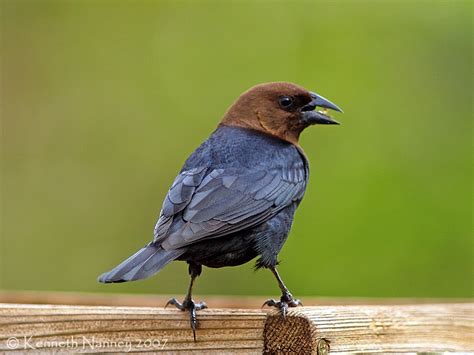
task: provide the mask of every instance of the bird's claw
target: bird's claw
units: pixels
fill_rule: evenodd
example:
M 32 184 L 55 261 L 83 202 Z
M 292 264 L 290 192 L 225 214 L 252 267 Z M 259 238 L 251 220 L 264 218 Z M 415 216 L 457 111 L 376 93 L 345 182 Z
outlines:
M 171 298 L 166 304 L 164 308 L 166 308 L 170 305 L 173 305 L 178 309 L 182 311 L 186 310 L 185 309 L 182 303 L 181 303 L 175 298 Z
M 262 306 L 262 308 L 265 306 L 274 307 L 278 309 L 283 318 L 285 318 L 289 307 L 293 307 L 302 306 L 302 302 L 298 299 L 293 298 L 293 296 L 289 293 L 285 294 L 283 294 L 280 299 L 280 301 L 275 301 L 274 299 L 270 299 L 265 302 Z
M 188 308 L 190 313 L 190 323 L 193 333 L 193 337 L 195 342 L 196 340 L 196 330 L 198 326 L 198 323 L 196 315 L 196 311 L 208 308 L 205 302 L 195 303 L 191 299 L 190 304 L 192 305 Z
M 197 316 L 196 315 L 196 311 L 208 308 L 207 304 L 202 301 L 200 303 L 196 303 L 191 299 L 185 299 L 181 304 L 176 298 L 172 298 L 166 303 L 165 308 L 169 305 L 173 305 L 177 308 L 182 311 L 189 311 L 190 315 L 190 323 L 193 334 L 194 341 L 196 341 L 196 330 L 198 326 Z

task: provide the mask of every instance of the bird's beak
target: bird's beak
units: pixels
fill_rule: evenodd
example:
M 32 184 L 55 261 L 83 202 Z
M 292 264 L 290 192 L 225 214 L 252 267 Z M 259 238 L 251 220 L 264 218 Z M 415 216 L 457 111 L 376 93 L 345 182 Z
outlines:
M 343 111 L 336 105 L 330 101 L 319 95 L 310 91 L 312 101 L 310 102 L 301 109 L 302 113 L 302 119 L 305 123 L 310 124 L 338 124 L 340 123 L 333 119 L 328 115 L 328 109 L 334 110 L 342 113 Z M 316 107 L 322 107 L 324 110 L 316 110 L 315 111 Z

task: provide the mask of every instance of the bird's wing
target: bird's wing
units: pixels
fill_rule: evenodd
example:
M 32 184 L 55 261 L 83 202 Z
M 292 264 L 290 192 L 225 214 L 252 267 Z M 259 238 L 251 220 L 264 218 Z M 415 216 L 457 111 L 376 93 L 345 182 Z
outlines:
M 178 176 L 166 197 L 160 217 L 155 229 L 155 242 L 160 242 L 163 248 L 170 250 L 194 243 L 204 238 L 222 236 L 254 226 L 268 219 L 293 202 L 302 199 L 306 184 L 304 163 L 300 162 L 289 169 L 278 168 L 267 170 L 248 170 L 244 172 L 240 169 L 216 169 L 206 173 L 206 168 L 199 168 L 183 172 Z
M 175 217 L 189 204 L 196 189 L 201 183 L 207 172 L 207 167 L 199 167 L 190 170 L 182 171 L 175 179 L 163 203 L 159 218 L 154 229 L 154 242 L 161 240 L 166 236 Z

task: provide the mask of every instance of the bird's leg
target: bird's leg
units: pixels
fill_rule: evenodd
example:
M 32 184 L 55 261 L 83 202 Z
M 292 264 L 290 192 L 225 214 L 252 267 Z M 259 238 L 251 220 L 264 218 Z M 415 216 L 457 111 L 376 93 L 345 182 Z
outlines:
M 194 342 L 196 339 L 196 331 L 198 324 L 196 315 L 196 311 L 207 308 L 206 302 L 195 303 L 192 297 L 192 290 L 195 279 L 200 275 L 203 267 L 199 264 L 189 263 L 189 271 L 191 278 L 187 293 L 182 303 L 181 303 L 175 298 L 170 299 L 165 306 L 165 309 L 169 304 L 173 305 L 177 308 L 182 311 L 189 311 L 190 315 L 190 323 L 193 333 Z
M 267 306 L 275 307 L 279 309 L 283 317 L 285 317 L 288 309 L 288 307 L 294 307 L 298 306 L 302 304 L 300 300 L 294 298 L 285 285 L 278 272 L 274 266 L 269 267 L 272 272 L 277 280 L 279 286 L 282 292 L 282 295 L 279 302 L 272 299 L 267 300 L 262 306 L 268 305 Z

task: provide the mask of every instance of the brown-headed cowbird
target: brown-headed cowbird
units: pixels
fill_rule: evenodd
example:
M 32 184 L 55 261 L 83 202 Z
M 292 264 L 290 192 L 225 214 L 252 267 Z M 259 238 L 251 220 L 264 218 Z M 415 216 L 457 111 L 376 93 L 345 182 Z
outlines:
M 195 303 L 192 298 L 192 289 L 195 278 L 201 274 L 202 265 L 214 268 L 244 264 L 258 256 L 256 268 L 267 268 L 271 270 L 278 282 L 282 295 L 279 301 L 267 300 L 264 305 L 275 306 L 285 315 L 287 308 L 299 305 L 300 301 L 295 299 L 284 284 L 276 269 L 278 255 L 290 231 L 295 211 L 304 195 L 309 175 L 309 167 L 307 157 L 298 143 L 300 134 L 306 127 L 315 124 L 339 124 L 327 114 L 327 108 L 342 112 L 340 108 L 326 99 L 295 84 L 280 82 L 259 84 L 243 93 L 229 109 L 213 134 L 191 154 L 173 183 L 164 201 L 160 215 L 155 227 L 153 241 L 110 271 L 100 276 L 99 281 L 104 283 L 129 281 L 147 278 L 156 273 L 174 259 L 188 262 L 191 279 L 187 294 L 182 304 L 173 298 L 168 302 L 181 310 L 189 310 L 194 339 L 196 326 L 196 311 L 207 307 L 204 302 Z M 325 109 L 316 110 L 317 106 Z

